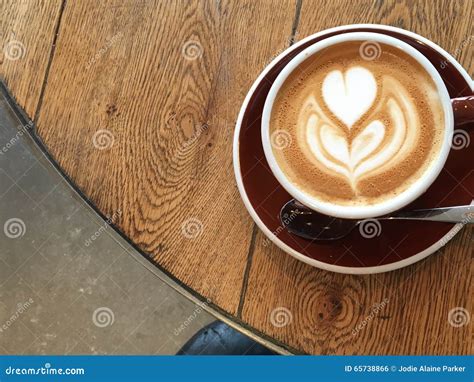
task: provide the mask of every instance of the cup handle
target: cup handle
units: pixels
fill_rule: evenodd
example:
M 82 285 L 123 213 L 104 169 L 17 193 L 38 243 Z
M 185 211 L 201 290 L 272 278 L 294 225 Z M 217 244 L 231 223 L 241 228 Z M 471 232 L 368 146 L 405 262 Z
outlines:
M 468 123 L 474 122 L 474 95 L 469 96 L 456 98 L 451 100 L 453 108 L 454 114 L 454 122 L 455 126 L 459 126 Z

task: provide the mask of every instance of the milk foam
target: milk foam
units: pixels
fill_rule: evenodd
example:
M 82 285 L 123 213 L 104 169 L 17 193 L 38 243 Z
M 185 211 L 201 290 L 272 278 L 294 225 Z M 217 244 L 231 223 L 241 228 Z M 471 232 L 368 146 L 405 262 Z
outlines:
M 386 109 L 390 117 L 390 123 L 392 130 L 389 139 L 384 140 L 386 129 L 384 123 L 379 120 L 370 118 L 368 123 L 349 143 L 347 131 L 323 116 L 324 112 L 313 95 L 309 95 L 304 110 L 297 122 L 298 128 L 303 130 L 307 145 L 312 155 L 324 166 L 345 176 L 350 182 L 353 189 L 357 190 L 357 180 L 362 177 L 392 161 L 402 145 L 414 144 L 415 140 L 407 142 L 406 123 L 407 118 L 413 132 L 419 129 L 419 123 L 416 109 L 411 101 L 409 95 L 398 81 L 388 76 L 384 76 L 382 81 L 387 97 L 379 99 L 379 108 Z M 322 99 L 333 114 L 338 120 L 343 121 L 343 127 L 351 128 L 373 105 L 377 92 L 377 84 L 374 76 L 369 70 L 359 67 L 347 69 L 345 75 L 340 71 L 332 71 L 326 76 L 322 86 Z M 363 101 L 359 99 L 368 96 Z M 338 103 L 339 96 L 342 101 Z
M 272 114 L 271 129 L 286 129 L 294 136 L 296 144 L 286 151 L 275 153 L 276 159 L 289 178 L 309 193 L 333 202 L 337 201 L 343 204 L 363 204 L 381 201 L 400 192 L 412 183 L 430 163 L 429 158 L 437 154 L 444 128 L 444 113 L 433 82 L 424 69 L 410 57 L 392 47 L 383 46 L 380 62 L 362 60 L 358 53 L 359 43 L 353 42 L 340 49 L 335 47 L 328 53 L 321 56 L 329 62 L 310 62 L 302 65 L 301 72 L 284 84 Z
M 322 85 L 322 92 L 324 101 L 333 114 L 347 126 L 350 128 L 356 122 L 368 111 L 375 99 L 377 91 L 377 84 L 373 75 L 370 71 L 362 67 L 358 66 L 349 68 L 344 74 L 339 70 L 332 71 L 326 76 Z

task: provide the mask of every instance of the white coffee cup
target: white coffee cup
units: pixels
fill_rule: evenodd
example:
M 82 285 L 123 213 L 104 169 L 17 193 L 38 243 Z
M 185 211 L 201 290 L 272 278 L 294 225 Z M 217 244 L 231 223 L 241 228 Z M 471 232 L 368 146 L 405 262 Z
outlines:
M 308 207 L 323 214 L 348 219 L 365 219 L 384 215 L 402 208 L 422 195 L 436 179 L 443 168 L 448 156 L 451 146 L 454 127 L 453 109 L 448 91 L 439 73 L 424 55 L 406 43 L 396 38 L 377 33 L 367 32 L 351 32 L 327 38 L 308 47 L 293 58 L 282 70 L 272 85 L 265 102 L 262 117 L 262 126 L 261 131 L 263 148 L 268 163 L 275 177 L 290 195 Z M 431 163 L 422 176 L 407 189 L 395 197 L 374 205 L 354 206 L 348 206 L 338 205 L 317 199 L 300 189 L 288 179 L 277 163 L 272 147 L 270 128 L 270 118 L 276 97 L 285 81 L 291 73 L 309 57 L 330 46 L 349 41 L 366 41 L 386 44 L 398 48 L 415 59 L 431 76 L 436 86 L 443 107 L 445 119 L 445 128 L 444 135 L 440 150 L 436 158 L 432 158 Z

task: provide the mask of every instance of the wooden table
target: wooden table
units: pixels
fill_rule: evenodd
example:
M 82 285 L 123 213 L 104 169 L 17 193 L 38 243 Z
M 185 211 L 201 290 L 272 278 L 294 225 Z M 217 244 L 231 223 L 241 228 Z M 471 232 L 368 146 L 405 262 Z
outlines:
M 374 1 L 321 0 L 149 1 L 70 1 L 8 0 L 2 2 L 0 71 L 22 106 L 37 123 L 37 133 L 55 159 L 82 192 L 146 255 L 177 279 L 232 318 L 296 352 L 320 354 L 467 354 L 472 351 L 470 325 L 455 328 L 448 323 L 449 310 L 460 306 L 472 313 L 472 228 L 465 228 L 442 250 L 419 263 L 399 271 L 369 276 L 350 276 L 317 270 L 295 260 L 272 245 L 265 245 L 265 238 L 249 217 L 239 197 L 233 175 L 231 152 L 233 129 L 240 105 L 258 73 L 279 53 L 295 41 L 322 29 L 348 23 L 380 23 L 402 27 L 428 37 L 453 54 L 472 76 L 473 70 L 473 4 L 472 0 Z M 284 308 L 289 311 L 292 319 L 283 326 L 273 324 L 271 317 Z M 385 300 L 389 301 L 374 313 L 374 305 Z M 354 335 L 353 330 L 365 322 L 365 328 Z

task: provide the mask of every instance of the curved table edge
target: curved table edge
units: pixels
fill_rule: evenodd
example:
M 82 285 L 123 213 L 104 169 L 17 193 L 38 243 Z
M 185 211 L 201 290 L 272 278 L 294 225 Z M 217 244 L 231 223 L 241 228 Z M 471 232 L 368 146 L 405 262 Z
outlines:
M 118 235 L 120 239 L 133 248 L 134 252 L 132 252 L 121 243 L 117 242 L 134 260 L 151 272 L 167 285 L 218 319 L 259 343 L 280 354 L 284 355 L 301 354 L 305 353 L 284 344 L 250 326 L 240 319 L 230 314 L 214 304 L 209 302 L 205 297 L 186 285 L 159 264 L 153 261 L 152 258 L 138 247 L 116 226 L 110 222 L 86 195 L 78 188 L 74 182 L 62 169 L 50 154 L 41 138 L 36 134 L 36 125 L 17 102 L 15 98 L 8 88 L 3 78 L 0 76 L 0 93 L 21 122 L 23 126 L 28 125 L 33 128 L 25 129 L 26 135 L 31 141 L 44 155 L 50 164 L 54 169 L 66 183 L 72 192 L 78 196 L 85 204 L 88 208 L 90 212 L 97 216 Z

